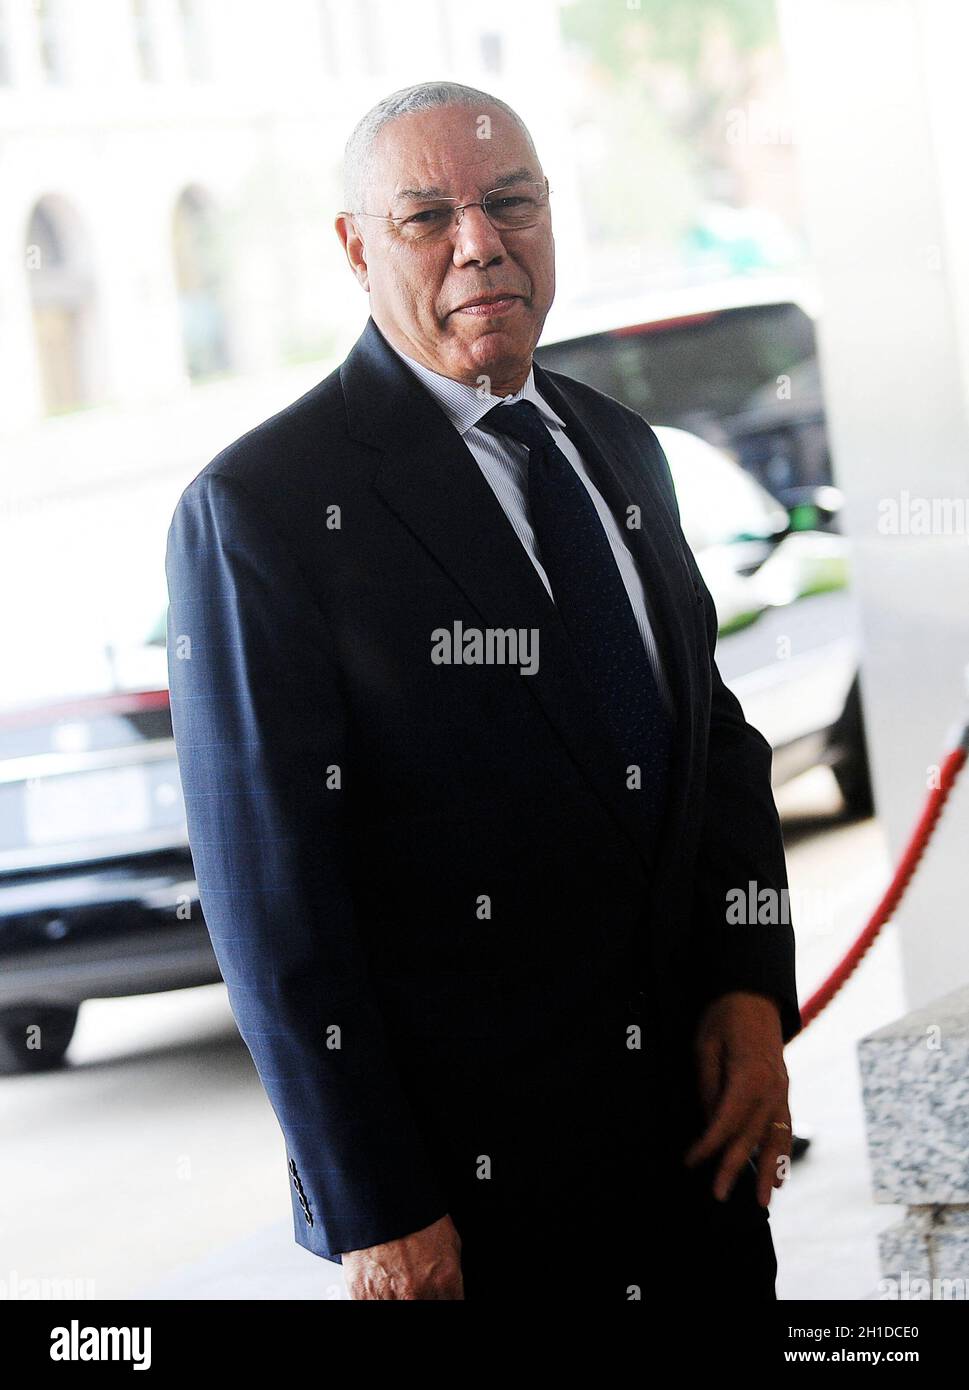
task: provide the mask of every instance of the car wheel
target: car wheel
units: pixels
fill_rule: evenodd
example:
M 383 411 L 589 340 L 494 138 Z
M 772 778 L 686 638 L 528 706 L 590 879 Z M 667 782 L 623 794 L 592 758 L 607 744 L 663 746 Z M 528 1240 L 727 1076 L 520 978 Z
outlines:
M 846 814 L 853 819 L 866 818 L 874 814 L 875 808 L 862 712 L 859 682 L 856 676 L 848 695 L 844 709 L 832 733 L 833 754 L 831 766 L 844 802 Z
M 19 1074 L 49 1070 L 61 1065 L 74 1033 L 80 1006 L 56 1006 L 39 1004 L 22 1006 L 0 1011 L 0 1074 Z

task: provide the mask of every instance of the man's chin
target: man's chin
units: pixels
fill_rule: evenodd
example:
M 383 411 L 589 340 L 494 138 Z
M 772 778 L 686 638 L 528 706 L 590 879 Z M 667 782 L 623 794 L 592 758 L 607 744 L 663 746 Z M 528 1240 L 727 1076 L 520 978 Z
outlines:
M 526 337 L 520 332 L 510 332 L 496 325 L 483 325 L 469 335 L 461 335 L 455 356 L 459 358 L 466 367 L 483 373 L 496 374 L 500 369 L 511 370 L 529 363 L 534 345 L 530 335 Z

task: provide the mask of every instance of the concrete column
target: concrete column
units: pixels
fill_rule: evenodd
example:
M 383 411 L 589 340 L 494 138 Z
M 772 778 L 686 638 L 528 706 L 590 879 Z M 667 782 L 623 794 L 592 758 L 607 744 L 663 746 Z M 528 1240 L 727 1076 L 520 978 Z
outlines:
M 920 809 L 954 721 L 965 714 L 965 671 L 969 661 L 969 223 L 965 139 L 969 126 L 969 89 L 962 66 L 969 43 L 969 7 L 956 0 L 781 0 L 779 13 L 792 82 L 805 215 L 821 299 L 820 356 L 836 480 L 848 496 L 846 528 L 853 541 L 855 583 L 863 608 L 862 690 L 870 740 L 877 808 L 896 860 Z M 969 934 L 966 910 L 969 773 L 952 798 L 932 849 L 899 912 L 906 994 L 915 1006 L 969 978 Z

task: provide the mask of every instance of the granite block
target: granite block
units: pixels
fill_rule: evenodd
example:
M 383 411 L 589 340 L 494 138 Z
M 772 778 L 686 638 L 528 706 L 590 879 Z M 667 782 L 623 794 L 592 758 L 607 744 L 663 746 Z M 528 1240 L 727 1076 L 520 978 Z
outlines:
M 916 1206 L 969 1204 L 969 987 L 963 987 L 889 1024 L 860 1040 L 858 1048 L 874 1194 L 878 1201 Z

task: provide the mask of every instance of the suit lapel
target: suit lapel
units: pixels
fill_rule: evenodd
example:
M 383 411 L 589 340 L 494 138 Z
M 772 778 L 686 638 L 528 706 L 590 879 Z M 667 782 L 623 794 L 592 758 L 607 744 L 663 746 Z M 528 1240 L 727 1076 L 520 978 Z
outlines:
M 625 788 L 622 763 L 592 703 L 559 614 L 471 452 L 438 405 L 388 345 L 371 319 L 340 370 L 352 437 L 382 452 L 373 484 L 382 498 L 456 583 L 480 617 L 482 627 L 532 629 L 539 631 L 539 664 L 536 673 L 521 677 L 579 766 L 648 865 L 652 865 L 635 796 Z M 611 490 L 610 505 L 625 491 L 564 398 L 543 374 L 542 390 L 569 425 L 581 452 Z M 682 650 L 667 631 L 663 642 L 674 698 L 680 700 L 685 682 Z M 660 561 L 648 541 L 636 551 L 655 569 Z M 661 612 L 669 592 L 661 586 L 658 606 Z

